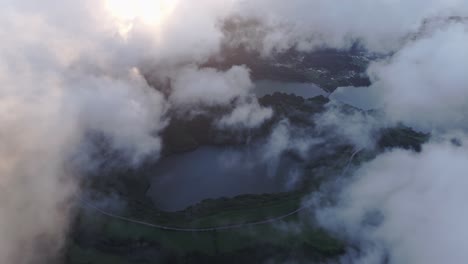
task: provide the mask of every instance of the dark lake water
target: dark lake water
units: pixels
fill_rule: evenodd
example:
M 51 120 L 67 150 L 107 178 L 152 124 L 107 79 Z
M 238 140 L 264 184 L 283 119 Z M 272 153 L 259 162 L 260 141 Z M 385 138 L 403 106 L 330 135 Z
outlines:
M 147 194 L 160 209 L 168 211 L 175 211 L 182 210 L 205 199 L 212 199 L 224 197 L 232 197 L 244 194 L 252 194 L 271 193 L 293 189 L 302 176 L 303 170 L 298 162 L 284 156 L 278 160 L 264 160 L 258 147 L 244 147 L 240 148 L 224 147 L 202 147 L 192 152 L 168 157 L 160 161 L 152 178 L 152 184 Z M 366 110 L 374 107 L 373 100 L 374 95 L 364 88 L 356 88 L 352 87 L 340 88 L 330 95 L 315 84 L 309 83 L 287 83 L 271 81 L 257 81 L 255 85 L 254 93 L 259 97 L 276 92 L 290 93 L 307 98 L 323 95 Z
M 258 194 L 285 191 L 294 187 L 294 182 L 300 175 L 301 170 L 296 162 L 288 158 L 282 158 L 277 162 L 262 161 L 260 156 L 247 148 L 202 147 L 192 152 L 166 158 L 161 161 L 157 167 L 148 194 L 159 209 L 170 211 L 182 210 L 205 199 L 212 198 L 231 197 L 243 194 Z
M 329 98 L 332 100 L 337 100 L 363 110 L 368 110 L 380 108 L 382 105 L 379 100 L 378 90 L 366 87 L 341 87 L 330 94 Z
M 256 97 L 261 97 L 268 94 L 272 94 L 278 92 L 290 94 L 294 94 L 306 98 L 310 98 L 315 97 L 321 95 L 327 96 L 329 94 L 321 88 L 315 84 L 311 83 L 278 82 L 276 81 L 263 80 L 255 82 L 254 93 L 258 96 Z

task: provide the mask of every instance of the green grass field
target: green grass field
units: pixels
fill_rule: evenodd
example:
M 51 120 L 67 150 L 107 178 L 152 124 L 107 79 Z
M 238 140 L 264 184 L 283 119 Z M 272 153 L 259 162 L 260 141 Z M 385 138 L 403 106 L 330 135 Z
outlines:
M 133 258 L 135 253 L 126 255 L 125 250 L 139 248 L 150 248 L 154 251 L 162 252 L 175 258 L 176 264 L 190 254 L 196 254 L 207 257 L 214 257 L 222 255 L 230 255 L 234 258 L 239 255 L 248 254 L 248 249 L 257 249 L 263 247 L 277 248 L 277 251 L 289 252 L 293 249 L 307 250 L 320 257 L 336 255 L 343 251 L 343 244 L 321 231 L 298 220 L 299 215 L 293 215 L 274 223 L 255 226 L 249 226 L 230 230 L 203 232 L 182 232 L 162 230 L 111 218 L 96 212 L 91 211 L 80 215 L 75 228 L 75 234 L 68 251 L 68 262 L 73 264 L 110 263 L 154 263 L 143 260 L 136 262 Z M 300 206 L 303 195 L 301 192 L 294 192 L 264 195 L 247 195 L 229 199 L 207 200 L 182 212 L 170 213 L 140 208 L 139 214 L 146 217 L 137 219 L 156 224 L 161 224 L 186 228 L 201 228 L 254 222 L 286 214 L 296 209 Z M 176 220 L 171 224 L 170 219 Z

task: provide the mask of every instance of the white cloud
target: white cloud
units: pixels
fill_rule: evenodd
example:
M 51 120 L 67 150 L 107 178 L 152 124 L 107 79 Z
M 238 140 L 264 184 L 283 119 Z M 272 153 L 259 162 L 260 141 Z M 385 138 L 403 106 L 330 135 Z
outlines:
M 465 99 L 468 95 L 466 68 L 468 67 L 468 46 L 464 44 L 468 42 L 468 33 L 466 25 L 453 23 L 407 45 L 389 60 L 373 64 L 369 71 L 373 81 L 371 89 L 375 89 L 380 95 L 380 99 L 383 103 L 385 111 L 391 119 L 400 121 L 429 130 L 436 129 L 448 129 L 465 127 L 468 104 Z
M 252 101 L 242 102 L 237 105 L 231 113 L 222 117 L 218 122 L 218 127 L 231 129 L 234 128 L 256 128 L 263 124 L 265 121 L 270 119 L 273 115 L 273 110 L 270 108 L 265 108 L 260 105 L 254 98 Z
M 181 0 L 155 24 L 139 19 L 131 20 L 131 28 L 123 39 L 121 24 L 106 8 L 105 1 L 57 1 L 3 0 L 0 12 L 0 143 L 0 197 L 0 263 L 37 263 L 54 256 L 62 243 L 68 223 L 69 200 L 75 191 L 73 172 L 66 167 L 68 159 L 88 131 L 98 131 L 108 135 L 116 149 L 127 151 L 134 161 L 143 156 L 159 152 L 160 144 L 157 134 L 165 125 L 164 114 L 168 107 L 234 106 L 233 112 L 221 119 L 220 124 L 253 127 L 272 115 L 271 110 L 260 107 L 257 101 L 251 99 L 251 82 L 248 69 L 240 65 L 224 71 L 200 68 L 210 57 L 218 53 L 223 42 L 222 21 L 236 14 L 248 19 L 254 17 L 261 21 L 266 33 L 253 41 L 264 54 L 293 47 L 303 50 L 324 46 L 339 48 L 348 47 L 357 39 L 373 51 L 399 51 L 388 64 L 375 64 L 370 71 L 374 78 L 374 87 L 383 91 L 387 113 L 394 119 L 423 126 L 440 127 L 463 127 L 466 106 L 465 102 L 466 28 L 455 24 L 428 34 L 412 43 L 407 37 L 418 31 L 424 20 L 435 16 L 466 15 L 468 6 L 463 0 L 431 1 L 416 0 L 406 1 L 389 0 L 381 1 L 361 0 L 350 2 L 324 0 L 317 1 L 295 0 L 291 2 L 257 0 L 253 1 Z M 448 170 L 456 183 L 454 195 L 464 196 L 457 190 L 465 183 L 456 177 L 463 166 L 457 156 L 464 157 L 464 152 L 446 147 L 439 151 L 430 149 L 420 158 L 403 153 L 395 154 L 402 165 L 412 161 L 422 166 L 426 158 L 432 162 L 427 169 L 412 167 L 414 172 L 439 172 L 443 168 Z M 163 97 L 142 78 L 139 71 L 152 74 L 158 79 L 174 78 L 173 93 L 169 95 L 169 106 Z M 442 222 L 458 227 L 454 206 L 440 211 L 451 218 L 440 218 Z M 434 192 L 422 193 L 430 199 L 449 185 L 434 175 Z M 399 254 L 421 260 L 411 254 L 413 239 L 395 248 Z M 388 210 L 397 219 L 389 224 L 389 228 L 397 226 L 404 211 L 389 204 Z M 398 169 L 398 165 L 386 160 L 385 156 L 375 162 L 389 170 Z M 447 168 L 432 157 L 431 153 L 443 160 L 454 158 L 453 167 Z M 455 252 L 448 249 L 448 253 L 463 254 L 463 250 Z M 448 195 L 448 202 L 459 201 Z M 425 212 L 414 210 L 424 218 Z M 357 128 L 352 135 L 363 132 Z M 409 194 L 403 190 L 401 198 Z M 391 237 L 386 240 L 392 242 L 396 239 Z M 435 224 L 431 219 L 427 226 Z
M 260 48 L 266 53 L 277 50 L 281 51 L 292 47 L 296 47 L 301 50 L 309 50 L 319 47 L 348 48 L 356 41 L 360 41 L 364 46 L 372 51 L 381 52 L 397 51 L 406 41 L 408 36 L 418 31 L 426 19 L 434 17 L 463 16 L 468 15 L 468 4 L 462 0 L 441 1 L 437 0 L 411 0 L 407 1 L 393 0 L 364 0 L 348 1 L 326 0 L 311 1 L 305 0 L 286 1 L 276 0 L 257 0 L 255 1 L 240 1 L 238 7 L 240 15 L 255 17 L 261 21 L 267 28 L 266 34 L 261 35 Z
M 396 150 L 382 155 L 358 169 L 350 184 L 343 189 L 337 207 L 325 208 L 318 212 L 320 223 L 353 241 L 359 241 L 362 251 L 375 256 L 381 256 L 375 263 L 383 262 L 383 257 L 388 254 L 389 263 L 459 263 L 468 258 L 464 249 L 468 243 L 466 227 L 468 216 L 463 209 L 468 195 L 464 187 L 467 183 L 468 177 L 466 177 L 468 150 L 465 146 L 459 147 L 445 141 L 443 142 L 433 142 L 424 146 L 423 151 L 419 154 L 410 151 Z M 364 263 L 365 257 L 359 261 L 354 259 L 356 263 Z
M 253 87 L 248 69 L 242 66 L 235 66 L 224 72 L 218 71 L 214 69 L 199 69 L 195 67 L 187 67 L 178 72 L 174 79 L 173 86 L 173 91 L 170 96 L 169 100 L 177 106 L 184 107 L 222 106 L 228 105 L 232 103 L 235 98 L 247 96 Z

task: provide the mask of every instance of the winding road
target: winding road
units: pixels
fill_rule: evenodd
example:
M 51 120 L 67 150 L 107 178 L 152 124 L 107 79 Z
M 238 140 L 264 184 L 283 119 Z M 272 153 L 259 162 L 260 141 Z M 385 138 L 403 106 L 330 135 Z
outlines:
M 94 210 L 108 217 L 120 220 L 126 222 L 163 230 L 182 232 L 209 232 L 226 230 L 237 229 L 255 226 L 260 225 L 268 224 L 282 220 L 288 217 L 296 214 L 306 209 L 311 207 L 312 204 L 307 204 L 293 211 L 283 215 L 277 217 L 266 219 L 261 221 L 222 226 L 203 228 L 185 228 L 173 227 L 155 224 L 137 220 L 129 218 L 119 215 L 108 212 L 102 209 L 79 197 L 78 196 L 79 203 L 83 206 Z M 362 149 L 361 149 L 354 152 L 349 159 L 347 164 L 343 171 L 343 175 L 347 171 L 351 163 L 354 158 Z

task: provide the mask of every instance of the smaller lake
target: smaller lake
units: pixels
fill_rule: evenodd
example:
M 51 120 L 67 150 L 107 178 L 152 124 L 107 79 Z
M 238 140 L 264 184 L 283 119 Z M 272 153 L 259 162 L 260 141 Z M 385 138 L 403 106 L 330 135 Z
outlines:
M 315 84 L 311 83 L 282 82 L 273 81 L 267 80 L 263 80 L 255 82 L 254 94 L 259 98 L 269 94 L 274 94 L 272 93 L 279 92 L 288 94 L 292 94 L 306 98 L 312 98 L 321 95 L 328 96 L 328 93 L 321 88 Z
M 232 197 L 244 194 L 257 194 L 279 192 L 294 188 L 294 180 L 300 178 L 302 170 L 297 162 L 285 157 L 276 162 L 270 162 L 262 161 L 258 154 L 251 151 L 248 147 L 242 148 L 202 147 L 192 152 L 169 157 L 161 160 L 154 171 L 157 172 L 153 175 L 151 186 L 147 194 L 153 201 L 158 208 L 168 211 L 175 211 L 182 210 L 205 199 L 211 198 Z
M 378 109 L 378 108 L 382 107 L 382 103 L 379 103 L 379 99 L 380 97 L 377 89 L 370 87 L 340 87 L 330 94 L 329 98 L 332 100 L 336 100 L 355 107 L 364 110 Z

